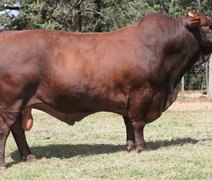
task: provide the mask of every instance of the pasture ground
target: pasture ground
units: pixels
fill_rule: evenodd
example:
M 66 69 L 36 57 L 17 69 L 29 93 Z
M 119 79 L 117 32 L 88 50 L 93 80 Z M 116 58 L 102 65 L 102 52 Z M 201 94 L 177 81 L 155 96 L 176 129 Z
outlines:
M 162 115 L 158 120 L 146 126 L 145 131 L 145 138 L 150 151 L 138 154 L 134 151 L 129 153 L 125 149 L 125 127 L 121 116 L 110 113 L 98 113 L 90 116 L 73 126 L 69 126 L 43 113 L 34 111 L 34 125 L 31 131 L 26 133 L 29 144 L 33 152 L 37 156 L 37 160 L 30 163 L 20 161 L 16 145 L 11 135 L 8 138 L 6 149 L 6 161 L 9 168 L 4 171 L 0 172 L 0 179 L 14 179 L 18 180 L 27 179 L 49 179 L 53 180 L 64 179 L 82 179 L 86 180 L 99 179 L 120 179 L 125 180 L 134 179 L 192 179 L 212 179 L 212 103 L 207 100 L 204 96 L 193 96 L 190 94 L 180 94 L 177 101 L 173 104 L 171 108 Z

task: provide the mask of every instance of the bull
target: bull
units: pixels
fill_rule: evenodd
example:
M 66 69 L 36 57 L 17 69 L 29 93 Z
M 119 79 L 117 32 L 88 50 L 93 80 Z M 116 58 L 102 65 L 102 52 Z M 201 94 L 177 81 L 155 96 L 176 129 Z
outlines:
M 207 61 L 212 51 L 212 23 L 209 18 L 195 11 L 190 11 L 184 16 L 175 18 L 160 14 L 149 14 L 136 23 L 112 32 L 102 33 L 73 33 L 60 31 L 40 30 L 0 32 L 0 156 L 0 168 L 5 169 L 5 144 L 10 131 L 11 131 L 19 150 L 21 156 L 25 161 L 35 158 L 31 152 L 26 140 L 25 131 L 31 129 L 33 122 L 31 109 L 39 109 L 64 122 L 71 125 L 90 114 L 101 111 L 112 112 L 122 115 L 126 126 L 127 138 L 127 150 L 136 148 L 138 152 L 144 151 L 146 147 L 143 132 L 145 125 L 157 119 L 175 100 L 177 96 L 179 82 L 184 74 L 190 69 Z

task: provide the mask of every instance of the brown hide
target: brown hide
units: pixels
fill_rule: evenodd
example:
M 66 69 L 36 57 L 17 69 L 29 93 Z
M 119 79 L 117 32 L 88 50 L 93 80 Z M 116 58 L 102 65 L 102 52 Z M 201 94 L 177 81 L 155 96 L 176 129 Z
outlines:
M 2 139 L 0 143 L 0 165 L 4 167 L 4 149 L 9 127 L 12 132 L 22 157 L 27 159 L 31 153 L 25 139 L 25 135 L 20 122 L 25 130 L 29 130 L 32 126 L 31 108 L 41 110 L 69 124 L 73 124 L 91 113 L 102 111 L 118 113 L 124 117 L 127 130 L 127 141 L 132 141 L 129 150 L 134 146 L 140 150 L 145 148 L 143 133 L 144 125 L 157 119 L 176 99 L 178 86 L 181 78 L 189 69 L 206 61 L 212 51 L 212 22 L 204 15 L 192 17 L 190 12 L 189 16 L 184 16 L 177 19 L 159 14 L 151 14 L 145 17 L 135 24 L 113 32 L 103 33 L 71 33 L 60 31 L 36 30 L 4 32 L 0 32 L 0 128 Z

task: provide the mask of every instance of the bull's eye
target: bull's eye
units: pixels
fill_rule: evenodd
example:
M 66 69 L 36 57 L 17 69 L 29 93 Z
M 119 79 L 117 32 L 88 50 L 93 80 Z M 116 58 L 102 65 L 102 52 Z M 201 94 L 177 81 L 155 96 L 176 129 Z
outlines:
M 212 30 L 212 25 L 208 26 L 207 25 L 207 29 L 208 29 Z
M 209 25 L 205 27 L 208 29 L 212 29 L 212 25 Z

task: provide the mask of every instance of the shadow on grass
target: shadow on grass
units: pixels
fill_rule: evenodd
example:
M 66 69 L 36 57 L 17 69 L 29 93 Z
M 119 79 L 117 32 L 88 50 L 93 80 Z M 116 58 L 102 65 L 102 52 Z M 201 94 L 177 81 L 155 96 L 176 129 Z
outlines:
M 175 138 L 177 139 L 166 140 L 162 140 L 156 141 L 158 140 L 154 141 L 150 141 L 146 143 L 148 148 L 151 150 L 155 150 L 163 147 L 176 146 L 181 146 L 187 144 L 195 144 L 199 142 L 200 141 L 195 139 L 189 138 Z
M 125 145 L 121 145 L 101 144 L 75 144 L 77 145 L 69 144 L 51 144 L 53 145 L 40 146 L 36 147 L 32 147 L 31 150 L 36 156 L 36 159 L 49 158 L 58 158 L 62 159 L 71 158 L 77 156 L 88 156 L 102 154 L 117 153 L 115 152 L 124 151 L 125 149 Z M 11 156 L 14 161 L 10 163 L 7 164 L 7 167 L 11 167 L 13 165 L 19 163 L 17 162 L 21 162 L 18 150 L 15 150 L 11 155 Z
M 74 145 L 70 144 L 54 144 L 52 145 L 40 146 L 31 148 L 32 152 L 36 154 L 36 158 L 38 159 L 47 158 L 54 158 L 54 157 L 62 159 L 67 158 L 75 157 L 76 156 L 88 156 L 102 154 L 117 153 L 115 152 L 125 151 L 125 145 L 121 145 L 101 144 L 78 144 Z M 151 150 L 155 150 L 164 147 L 174 146 L 178 146 L 186 144 L 196 144 L 199 140 L 194 139 L 190 138 L 179 138 L 177 139 L 167 140 L 151 141 L 147 142 L 147 147 Z M 18 149 L 11 154 L 11 156 L 14 161 L 8 164 L 7 167 L 11 167 L 11 166 L 20 162 L 19 154 Z

